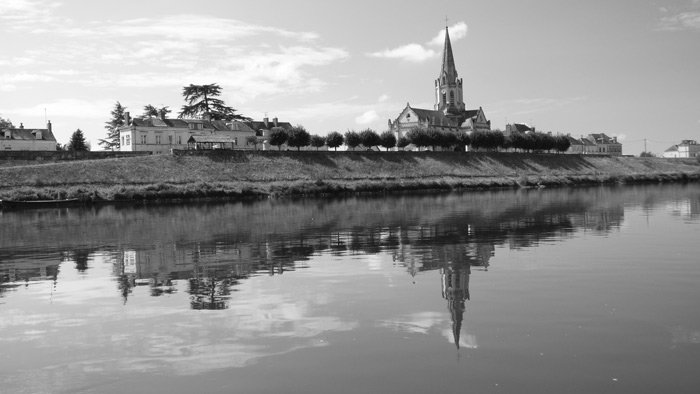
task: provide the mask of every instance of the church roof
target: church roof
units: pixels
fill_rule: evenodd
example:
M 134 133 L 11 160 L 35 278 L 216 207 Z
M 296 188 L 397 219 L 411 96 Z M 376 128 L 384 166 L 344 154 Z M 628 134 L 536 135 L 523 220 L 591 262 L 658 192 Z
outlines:
M 441 75 L 445 75 L 449 81 L 454 81 L 457 77 L 457 73 L 455 65 L 451 43 L 449 35 L 448 27 L 446 25 L 445 32 L 445 39 L 443 53 L 442 66 L 442 70 Z

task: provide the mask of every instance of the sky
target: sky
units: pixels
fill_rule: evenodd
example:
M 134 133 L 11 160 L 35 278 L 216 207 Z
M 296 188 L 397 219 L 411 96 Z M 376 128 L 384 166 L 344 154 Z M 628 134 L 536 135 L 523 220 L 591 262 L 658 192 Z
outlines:
M 700 139 L 700 0 L 438 0 L 430 1 L 396 0 L 339 2 L 325 0 L 187 1 L 1 0 L 0 5 L 0 117 L 30 128 L 43 128 L 49 119 L 59 143 L 67 143 L 72 133 L 80 127 L 95 150 L 100 149 L 97 140 L 106 136 L 105 124 L 117 100 L 137 117 L 145 105 L 170 106 L 174 118 L 183 104 L 182 86 L 215 83 L 222 87 L 222 99 L 241 114 L 260 121 L 264 116 L 303 125 L 313 134 L 371 128 L 381 133 L 406 105 L 432 109 L 435 101 L 434 82 L 440 72 L 444 27 L 449 26 L 457 72 L 464 82 L 464 99 L 469 110 L 482 107 L 493 128 L 505 129 L 505 123 L 526 123 L 542 131 L 580 135 L 603 132 L 623 142 L 623 153 L 637 155 L 645 149 L 658 154 L 684 139 Z

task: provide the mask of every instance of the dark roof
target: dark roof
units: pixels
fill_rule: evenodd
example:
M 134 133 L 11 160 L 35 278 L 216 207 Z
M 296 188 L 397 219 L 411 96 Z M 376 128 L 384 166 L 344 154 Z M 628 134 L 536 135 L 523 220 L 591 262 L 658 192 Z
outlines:
M 581 141 L 583 140 L 577 139 L 575 138 L 570 136 L 566 136 L 566 137 L 569 141 L 571 145 L 583 145 L 585 144 Z
M 663 152 L 672 152 L 680 150 L 678 149 L 678 145 L 674 145 L 670 147 Z
M 618 144 L 620 143 L 614 140 L 610 137 L 603 133 L 590 133 L 592 134 L 588 135 L 594 139 L 596 143 L 603 144 Z
M 513 123 L 512 126 L 513 127 L 514 127 L 517 132 L 526 132 L 534 130 L 526 124 Z
M 235 141 L 234 137 L 227 134 L 219 133 L 211 133 L 213 134 L 199 135 L 193 135 L 188 139 L 188 143 L 192 142 L 199 143 L 232 143 Z
M 263 121 L 248 121 L 243 123 L 250 127 L 254 130 L 270 130 L 274 127 L 279 127 L 284 128 L 282 129 L 288 130 L 294 127 L 288 122 L 277 122 L 277 126 L 275 126 L 274 121 L 268 121 L 267 124 Z
M 47 129 L 38 129 L 16 128 L 7 128 L 2 130 L 3 132 L 10 131 L 10 139 L 19 140 L 37 140 L 35 132 L 41 132 L 41 140 L 48 141 L 56 141 L 55 137 L 52 132 Z M 0 135 L 0 138 L 5 138 L 5 135 Z
M 188 121 L 181 119 L 171 119 L 149 118 L 135 118 L 131 121 L 133 126 L 146 127 L 165 127 L 184 128 L 188 128 Z

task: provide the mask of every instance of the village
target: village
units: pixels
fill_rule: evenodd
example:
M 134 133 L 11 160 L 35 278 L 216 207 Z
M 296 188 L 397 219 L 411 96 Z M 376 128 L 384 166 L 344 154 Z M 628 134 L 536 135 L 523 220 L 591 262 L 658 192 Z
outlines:
M 304 127 L 276 117 L 254 120 L 238 114 L 216 97 L 221 94 L 221 87 L 217 84 L 185 86 L 182 93 L 189 105 L 184 106 L 178 117 L 168 117 L 171 110 L 167 107 L 158 108 L 148 105 L 141 116 L 133 117 L 119 101 L 115 105 L 108 126 L 108 136 L 99 142 L 105 150 L 165 154 L 178 150 L 352 150 L 421 151 L 425 150 L 446 151 L 556 152 L 565 154 L 623 156 L 622 141 L 603 132 L 593 132 L 574 136 L 570 133 L 541 132 L 526 123 L 508 123 L 504 130 L 492 129 L 483 108 L 467 109 L 464 97 L 462 78 L 458 78 L 448 28 L 446 26 L 441 70 L 434 82 L 435 104 L 433 109 L 414 108 L 408 103 L 396 118 L 387 121 L 387 130 L 381 134 L 369 128 L 358 132 L 350 130 L 344 133 L 333 131 L 324 136 L 310 134 Z M 1 124 L 0 151 L 90 150 L 81 131 L 77 129 L 68 144 L 62 145 L 56 141 L 50 120 L 44 128 L 14 127 L 8 120 Z M 696 140 L 686 139 L 663 152 L 663 158 L 687 158 L 700 157 L 700 147 Z M 641 156 L 654 156 L 648 152 L 642 152 Z

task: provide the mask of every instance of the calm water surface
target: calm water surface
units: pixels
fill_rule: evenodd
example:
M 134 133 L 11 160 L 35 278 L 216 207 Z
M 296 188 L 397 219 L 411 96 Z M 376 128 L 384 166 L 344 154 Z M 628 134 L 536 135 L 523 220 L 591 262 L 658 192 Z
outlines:
M 427 392 L 524 393 L 700 393 L 700 184 L 606 188 L 516 191 L 242 203 L 8 211 L 0 213 L 0 393 L 423 393 Z

